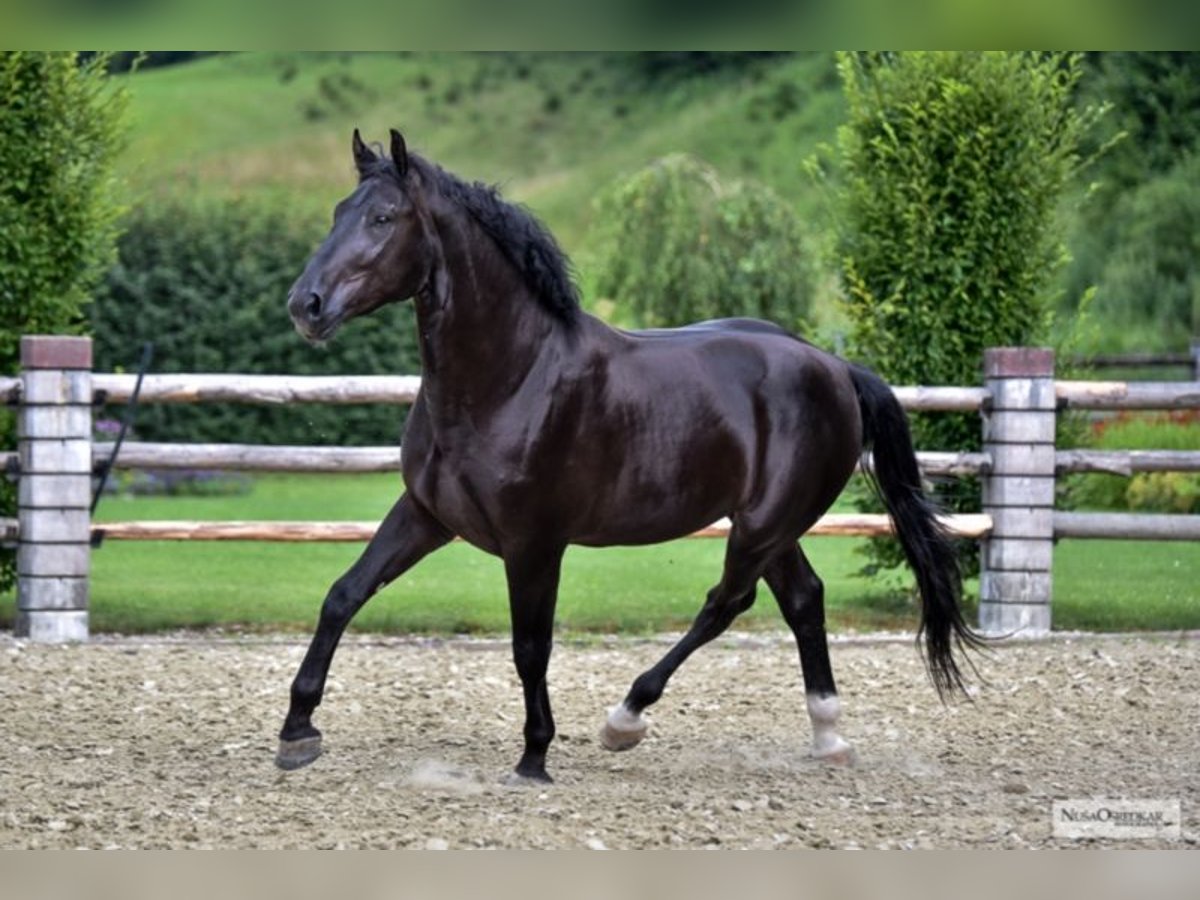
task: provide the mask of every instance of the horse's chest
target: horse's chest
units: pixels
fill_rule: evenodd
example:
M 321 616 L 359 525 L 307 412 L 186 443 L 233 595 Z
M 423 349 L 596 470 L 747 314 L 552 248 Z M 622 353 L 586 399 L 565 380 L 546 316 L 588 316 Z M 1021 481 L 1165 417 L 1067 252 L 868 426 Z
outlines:
M 515 512 L 525 504 L 519 502 L 522 479 L 508 472 L 495 461 L 467 454 L 449 454 L 436 452 L 420 464 L 405 468 L 409 492 L 446 527 L 470 543 L 490 552 L 499 553 L 504 543 L 520 528 Z

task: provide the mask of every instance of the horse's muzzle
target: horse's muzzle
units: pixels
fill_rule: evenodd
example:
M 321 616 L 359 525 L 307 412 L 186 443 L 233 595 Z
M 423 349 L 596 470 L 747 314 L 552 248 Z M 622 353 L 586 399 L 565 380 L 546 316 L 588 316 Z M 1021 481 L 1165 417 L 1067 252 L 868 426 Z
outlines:
M 289 296 L 287 306 L 290 317 L 298 333 L 311 343 L 319 343 L 329 338 L 337 328 L 338 322 L 336 318 L 328 315 L 328 305 L 325 299 L 319 292 L 305 289 L 298 290 L 293 289 Z

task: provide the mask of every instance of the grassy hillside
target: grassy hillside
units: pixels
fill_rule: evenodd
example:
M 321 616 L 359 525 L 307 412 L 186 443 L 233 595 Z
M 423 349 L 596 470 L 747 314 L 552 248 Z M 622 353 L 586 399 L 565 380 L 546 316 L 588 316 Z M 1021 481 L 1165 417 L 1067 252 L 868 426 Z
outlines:
M 593 197 L 614 179 L 668 153 L 686 151 L 703 158 L 726 177 L 749 176 L 769 184 L 795 207 L 809 227 L 814 251 L 827 245 L 829 226 L 822 190 L 804 172 L 803 162 L 823 143 L 832 143 L 845 110 L 832 53 L 738 55 L 706 68 L 672 64 L 672 56 L 630 53 L 334 53 L 256 52 L 219 55 L 124 76 L 131 92 L 134 131 L 121 169 L 138 203 L 164 194 L 215 197 L 270 195 L 284 200 L 294 216 L 326 222 L 332 205 L 353 183 L 348 146 L 355 125 L 372 140 L 383 140 L 389 127 L 401 127 L 413 148 L 467 178 L 499 183 L 509 198 L 527 204 L 549 224 L 575 261 L 587 301 L 594 304 L 589 241 Z M 1183 349 L 1188 338 L 1188 311 L 1166 315 L 1158 298 L 1168 291 L 1191 293 L 1191 329 L 1199 322 L 1194 287 L 1195 211 L 1200 203 L 1186 159 L 1197 133 L 1192 73 L 1200 67 L 1198 54 L 1104 54 L 1091 59 L 1082 92 L 1083 100 L 1111 100 L 1115 106 L 1088 153 L 1123 130 L 1128 138 L 1107 149 L 1062 204 L 1075 263 L 1059 275 L 1064 322 L 1072 322 L 1077 301 L 1089 285 L 1100 285 L 1081 349 Z M 828 339 L 841 322 L 834 307 L 836 277 L 826 270 L 816 305 L 817 337 Z M 1081 204 L 1092 180 L 1101 186 L 1100 198 Z M 1143 115 L 1147 102 L 1159 115 Z
M 218 56 L 126 76 L 132 97 L 133 135 L 121 169 L 139 203 L 165 194 L 282 195 L 297 215 L 326 218 L 334 202 L 353 185 L 348 142 L 356 125 L 369 139 L 384 140 L 389 126 L 402 128 L 412 148 L 467 178 L 502 184 L 506 197 L 529 205 L 552 229 L 576 262 L 586 289 L 591 199 L 611 180 L 669 152 L 687 151 L 706 159 L 725 174 L 758 177 L 796 204 L 819 232 L 820 198 L 800 164 L 821 142 L 831 140 L 843 110 L 831 53 L 765 58 L 700 77 L 648 71 L 632 54 L 430 53 L 363 54 L 250 53 Z

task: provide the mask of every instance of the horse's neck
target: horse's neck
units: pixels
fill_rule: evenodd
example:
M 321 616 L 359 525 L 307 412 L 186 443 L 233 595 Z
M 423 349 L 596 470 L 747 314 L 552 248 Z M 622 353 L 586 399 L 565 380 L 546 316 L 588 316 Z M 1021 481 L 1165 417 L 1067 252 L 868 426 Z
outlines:
M 558 325 L 531 293 L 514 267 L 486 235 L 465 216 L 438 219 L 437 228 L 442 258 L 428 287 L 415 299 L 426 401 L 451 418 L 494 407 L 513 394 L 554 341 Z

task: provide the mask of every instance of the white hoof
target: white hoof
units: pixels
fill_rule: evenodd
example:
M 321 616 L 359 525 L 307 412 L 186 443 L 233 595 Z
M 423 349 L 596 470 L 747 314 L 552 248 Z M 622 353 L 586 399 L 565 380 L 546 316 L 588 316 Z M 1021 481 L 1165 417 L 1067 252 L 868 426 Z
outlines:
M 640 714 L 632 712 L 622 704 L 610 710 L 606 722 L 600 732 L 600 740 L 603 747 L 611 751 L 621 751 L 633 748 L 645 737 L 649 724 Z
M 835 729 L 840 713 L 840 702 L 836 694 L 819 695 L 815 694 L 807 694 L 807 706 L 813 730 L 813 758 L 828 765 L 841 766 L 853 766 L 857 760 L 852 746 L 837 734 Z
M 821 745 L 814 745 L 812 755 L 814 759 L 826 765 L 842 767 L 853 767 L 857 761 L 856 753 L 852 745 L 839 736 L 834 735 L 831 740 L 823 741 Z

